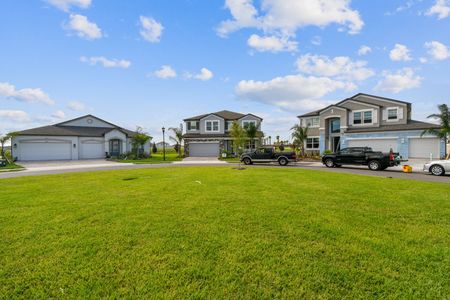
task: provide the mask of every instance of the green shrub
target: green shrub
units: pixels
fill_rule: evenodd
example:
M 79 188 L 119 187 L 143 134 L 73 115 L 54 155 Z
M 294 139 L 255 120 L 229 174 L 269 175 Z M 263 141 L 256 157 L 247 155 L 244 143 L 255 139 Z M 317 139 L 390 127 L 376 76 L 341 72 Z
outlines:
M 153 143 L 152 149 L 152 153 L 156 154 L 158 151 L 157 146 L 156 148 L 156 143 Z
M 334 152 L 328 149 L 324 151 L 323 154 L 324 155 L 331 154 Z

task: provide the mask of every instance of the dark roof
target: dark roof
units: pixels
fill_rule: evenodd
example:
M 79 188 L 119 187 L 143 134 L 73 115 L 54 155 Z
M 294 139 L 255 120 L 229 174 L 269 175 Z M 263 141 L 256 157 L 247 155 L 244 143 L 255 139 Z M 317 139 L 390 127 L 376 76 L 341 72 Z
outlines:
M 394 131 L 417 130 L 421 130 L 434 128 L 436 129 L 440 128 L 440 126 L 435 124 L 429 123 L 413 120 L 409 120 L 407 124 L 383 125 L 376 127 L 360 128 L 362 127 L 354 128 L 348 128 L 346 132 L 349 133 L 358 133 L 371 132 L 390 131 Z
M 34 128 L 17 132 L 17 134 L 22 135 L 39 135 L 62 136 L 71 136 L 94 137 L 100 137 L 104 136 L 108 132 L 114 130 L 118 130 L 122 132 L 130 137 L 134 136 L 134 132 L 120 127 L 89 114 L 81 117 L 77 118 L 53 125 L 46 126 Z M 87 117 L 92 117 L 102 121 L 114 127 L 96 127 L 74 126 L 65 126 L 66 123 L 81 119 Z
M 379 106 L 378 105 L 360 100 L 358 99 L 354 99 L 360 96 L 365 96 L 372 97 L 399 103 L 404 104 L 410 105 L 412 103 L 393 99 L 379 96 L 363 93 L 359 93 L 349 98 L 347 98 L 333 105 L 330 105 L 321 109 L 297 116 L 298 118 L 312 116 L 318 116 L 320 112 L 332 106 L 337 106 L 346 101 L 351 100 L 357 101 L 366 104 L 375 106 Z
M 229 133 L 221 134 L 209 134 L 191 133 L 187 133 L 182 136 L 185 138 L 197 138 L 201 139 L 206 138 L 219 138 L 230 137 L 230 135 Z
M 247 115 L 251 115 L 260 119 L 263 119 L 253 114 L 244 114 L 230 111 L 226 110 L 222 110 L 222 111 L 212 113 L 204 114 L 192 117 L 183 120 L 186 121 L 195 120 L 199 120 L 203 118 L 212 114 L 220 117 L 226 120 L 236 120 L 241 119 L 241 118 L 246 116 Z
M 118 130 L 124 133 L 129 136 L 133 136 L 134 132 L 121 128 L 91 127 L 73 126 L 69 126 L 52 125 L 48 126 L 41 127 L 25 130 L 18 132 L 19 135 L 39 135 L 62 136 L 72 136 L 95 137 L 100 137 L 104 136 L 108 132 L 114 130 Z

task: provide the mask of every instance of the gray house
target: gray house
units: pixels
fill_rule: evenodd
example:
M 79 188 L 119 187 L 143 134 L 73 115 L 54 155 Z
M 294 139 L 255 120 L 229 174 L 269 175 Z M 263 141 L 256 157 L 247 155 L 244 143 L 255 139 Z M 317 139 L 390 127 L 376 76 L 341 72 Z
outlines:
M 232 152 L 232 139 L 229 132 L 234 121 L 239 122 L 242 127 L 243 127 L 252 122 L 260 132 L 261 126 L 262 118 L 252 114 L 244 114 L 225 110 L 217 112 L 205 114 L 184 119 L 186 131 L 184 135 L 184 140 L 185 146 L 184 150 L 186 156 L 197 157 L 218 157 L 222 151 Z
M 308 137 L 305 146 L 308 152 L 314 151 L 322 153 L 326 150 L 336 151 L 341 148 L 366 146 L 378 151 L 387 151 L 391 149 L 399 153 L 405 158 L 437 158 L 445 156 L 445 141 L 431 135 L 420 136 L 424 129 L 440 127 L 434 124 L 411 120 L 412 103 L 377 96 L 360 93 L 354 96 L 319 110 L 299 116 L 301 127 L 309 126 Z

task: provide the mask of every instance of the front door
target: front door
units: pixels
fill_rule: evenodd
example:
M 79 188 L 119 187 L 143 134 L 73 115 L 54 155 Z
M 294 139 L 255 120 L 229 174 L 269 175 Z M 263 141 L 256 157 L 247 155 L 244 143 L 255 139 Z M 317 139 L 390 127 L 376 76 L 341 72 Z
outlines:
M 117 139 L 115 139 L 110 141 L 110 155 L 113 156 L 119 156 L 121 151 L 120 152 L 121 146 L 121 141 Z

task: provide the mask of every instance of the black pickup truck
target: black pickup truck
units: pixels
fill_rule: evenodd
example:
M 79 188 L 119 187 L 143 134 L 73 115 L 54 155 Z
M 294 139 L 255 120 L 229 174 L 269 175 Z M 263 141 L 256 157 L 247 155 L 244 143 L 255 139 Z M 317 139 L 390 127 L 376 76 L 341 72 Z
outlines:
M 344 148 L 340 150 L 335 153 L 325 155 L 322 157 L 322 161 L 325 166 L 330 168 L 333 167 L 339 167 L 343 165 L 367 165 L 370 170 L 376 171 L 381 170 L 385 170 L 386 168 L 400 165 L 403 160 L 398 153 L 391 152 L 387 153 L 383 153 L 378 151 L 374 151 L 369 147 L 350 147 L 348 148 Z
M 295 162 L 297 159 L 295 152 L 275 152 L 273 148 L 263 148 L 255 150 L 242 154 L 240 159 L 244 164 L 249 165 L 255 163 L 262 163 L 277 162 L 282 166 L 286 166 L 290 162 Z

